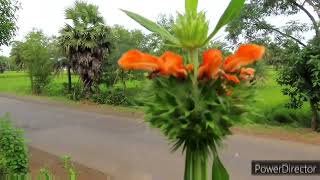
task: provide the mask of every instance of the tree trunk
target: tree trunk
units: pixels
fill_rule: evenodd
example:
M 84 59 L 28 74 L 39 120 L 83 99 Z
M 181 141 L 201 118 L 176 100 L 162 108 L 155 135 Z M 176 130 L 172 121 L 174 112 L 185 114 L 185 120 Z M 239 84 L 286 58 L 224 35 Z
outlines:
M 319 116 L 317 108 L 315 103 L 311 102 L 310 102 L 312 113 L 312 117 L 311 126 L 312 130 L 316 131 L 318 128 L 319 126 L 318 122 L 319 124 Z
M 68 80 L 68 92 L 71 93 L 72 89 L 72 83 L 71 72 L 71 68 L 69 64 L 67 68 Z
M 33 75 L 32 71 L 29 71 L 29 75 L 31 86 L 32 93 L 36 93 L 34 91 L 34 86 Z

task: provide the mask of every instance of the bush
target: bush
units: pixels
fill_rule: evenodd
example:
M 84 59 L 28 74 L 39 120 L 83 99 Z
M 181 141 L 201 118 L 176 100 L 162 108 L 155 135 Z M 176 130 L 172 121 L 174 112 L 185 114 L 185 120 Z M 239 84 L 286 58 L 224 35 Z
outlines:
M 72 91 L 71 93 L 67 93 L 68 100 L 69 99 L 75 101 L 79 101 L 85 98 L 85 94 L 82 83 L 80 82 L 78 83 L 74 83 L 72 86 Z M 67 88 L 68 90 L 67 84 L 64 85 L 65 92 L 67 92 Z
M 280 105 L 280 106 L 275 107 L 263 113 L 264 115 L 265 121 L 257 120 L 254 122 L 262 123 L 266 123 L 272 125 L 286 125 L 296 127 L 303 127 L 305 128 L 310 127 L 310 122 L 308 121 L 304 121 L 311 115 L 308 112 L 301 110 L 288 109 L 283 106 Z
M 23 175 L 27 174 L 29 170 L 28 165 L 29 160 L 28 155 L 27 147 L 26 144 L 22 130 L 14 127 L 10 121 L 8 116 L 7 116 L 0 118 L 0 175 L 6 174 L 10 174 Z
M 104 91 L 92 95 L 91 100 L 94 102 L 101 104 L 117 105 L 117 106 L 121 105 L 126 106 L 131 104 L 127 98 L 125 90 L 122 88 L 111 88 L 103 92 Z
M 319 114 L 320 106 L 320 80 L 319 76 L 320 72 L 320 56 L 319 52 L 320 46 L 320 38 L 316 38 L 309 42 L 308 47 L 300 48 L 297 44 L 293 44 L 290 48 L 287 48 L 287 51 L 283 58 L 284 62 L 283 66 L 280 70 L 279 76 L 277 82 L 283 87 L 282 91 L 284 95 L 290 96 L 290 103 L 286 104 L 288 108 L 298 109 L 302 107 L 304 103 L 310 104 L 312 114 L 309 118 L 311 120 L 310 125 L 313 130 L 317 130 L 320 126 L 320 118 Z M 309 120 L 307 118 L 304 120 Z

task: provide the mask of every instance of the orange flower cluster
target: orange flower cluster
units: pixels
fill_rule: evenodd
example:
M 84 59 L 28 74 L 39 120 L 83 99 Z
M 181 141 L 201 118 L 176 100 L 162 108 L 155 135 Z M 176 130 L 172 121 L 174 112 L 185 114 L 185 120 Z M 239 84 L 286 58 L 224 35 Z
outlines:
M 160 58 L 147 54 L 141 52 L 137 50 L 131 50 L 124 54 L 118 62 L 118 63 L 123 69 L 128 70 L 143 70 L 151 72 L 158 73 L 165 76 L 172 76 L 170 75 L 180 78 L 184 78 L 187 76 L 187 72 L 192 70 L 194 65 L 190 65 L 184 66 L 183 62 L 183 58 L 179 55 L 169 52 L 164 53 Z
M 254 62 L 262 58 L 262 57 L 266 49 L 262 46 L 251 44 L 246 44 L 240 46 L 238 50 L 234 54 L 229 56 L 224 59 L 221 50 L 209 50 L 203 53 L 203 62 L 199 68 L 198 75 L 198 79 L 214 79 L 223 78 L 236 84 L 240 83 L 240 80 L 246 80 L 254 76 L 255 70 L 251 68 L 245 68 L 243 67 Z M 162 75 L 167 76 L 173 76 L 179 78 L 187 78 L 188 72 L 193 71 L 194 68 L 193 63 L 185 66 L 183 62 L 183 58 L 179 55 L 169 52 L 164 53 L 160 58 L 147 54 L 141 52 L 137 50 L 131 50 L 124 54 L 118 62 L 121 67 L 126 70 L 143 70 Z M 237 74 L 239 74 L 239 79 L 237 75 Z

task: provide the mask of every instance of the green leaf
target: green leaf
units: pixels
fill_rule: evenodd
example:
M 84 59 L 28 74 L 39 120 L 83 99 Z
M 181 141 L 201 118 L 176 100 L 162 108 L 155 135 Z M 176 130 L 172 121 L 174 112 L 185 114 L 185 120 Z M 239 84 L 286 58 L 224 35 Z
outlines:
M 212 180 L 229 180 L 229 175 L 227 171 L 223 165 L 217 154 L 215 154 L 214 157 L 212 169 Z
M 162 27 L 148 19 L 141 16 L 135 13 L 129 11 L 123 10 L 121 8 L 121 12 L 122 11 L 125 13 L 131 18 L 147 29 L 152 32 L 157 33 L 165 39 L 169 41 L 175 45 L 179 45 L 180 43 L 178 39 L 172 35 L 166 30 L 162 28 Z
M 229 23 L 235 18 L 238 16 L 242 9 L 244 5 L 245 1 L 246 0 L 231 0 L 231 1 L 221 17 L 220 18 L 215 28 L 211 34 L 210 34 L 208 38 L 205 42 L 205 44 L 207 44 L 221 28 Z
M 199 0 L 185 0 L 185 9 L 186 13 L 197 13 L 198 1 Z

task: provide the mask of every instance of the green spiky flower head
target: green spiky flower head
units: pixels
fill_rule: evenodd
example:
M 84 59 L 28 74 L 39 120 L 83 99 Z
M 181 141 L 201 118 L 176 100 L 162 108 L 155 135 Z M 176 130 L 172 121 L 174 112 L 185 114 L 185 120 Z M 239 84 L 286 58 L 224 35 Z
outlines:
M 202 47 L 205 41 L 207 40 L 209 28 L 209 22 L 207 21 L 205 12 L 201 12 L 197 13 L 193 12 L 192 13 L 178 14 L 178 17 L 173 29 L 176 36 L 179 40 L 182 46 L 182 47 L 190 49 Z

